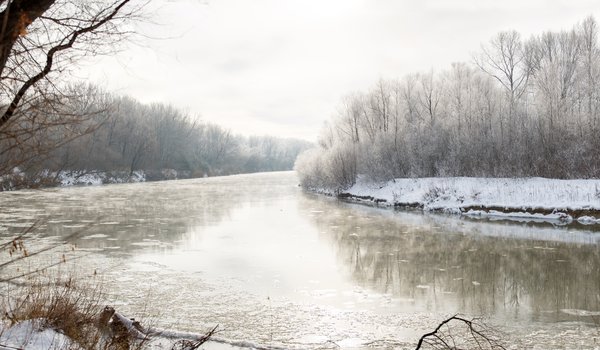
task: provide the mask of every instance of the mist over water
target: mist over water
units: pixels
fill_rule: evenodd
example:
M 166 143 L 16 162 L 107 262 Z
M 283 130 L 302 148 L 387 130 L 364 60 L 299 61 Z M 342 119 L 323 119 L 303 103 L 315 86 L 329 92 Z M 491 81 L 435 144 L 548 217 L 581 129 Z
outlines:
M 158 327 L 197 333 L 218 323 L 223 331 L 217 336 L 228 341 L 243 340 L 255 345 L 309 348 L 336 347 L 391 347 L 412 348 L 419 335 L 434 328 L 442 318 L 456 313 L 484 317 L 504 331 L 516 348 L 537 344 L 545 348 L 577 344 L 578 348 L 598 346 L 598 333 L 594 322 L 600 310 L 600 233 L 585 229 L 516 223 L 465 220 L 457 217 L 376 209 L 301 192 L 294 173 L 286 172 L 139 184 L 0 193 L 0 212 L 3 218 L 0 236 L 10 237 L 36 221 L 35 242 L 53 242 L 74 232 L 82 232 L 69 242 L 77 247 L 71 254 L 80 257 L 63 270 L 74 271 L 84 280 L 99 280 L 107 293 L 107 301 L 128 316 L 150 320 Z

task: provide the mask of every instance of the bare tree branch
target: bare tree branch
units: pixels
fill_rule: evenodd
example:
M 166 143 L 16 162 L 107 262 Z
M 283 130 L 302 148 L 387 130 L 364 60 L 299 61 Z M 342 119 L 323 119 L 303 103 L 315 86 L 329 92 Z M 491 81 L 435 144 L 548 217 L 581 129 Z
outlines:
M 49 74 L 52 68 L 54 60 L 54 56 L 59 52 L 64 51 L 73 47 L 79 37 L 86 33 L 90 33 L 104 25 L 115 17 L 119 12 L 130 0 L 123 0 L 115 7 L 111 13 L 88 26 L 77 29 L 71 34 L 67 41 L 51 48 L 46 55 L 46 63 L 42 71 L 32 77 L 25 82 L 14 96 L 8 108 L 0 118 L 0 130 L 14 115 L 24 95 L 31 87 Z

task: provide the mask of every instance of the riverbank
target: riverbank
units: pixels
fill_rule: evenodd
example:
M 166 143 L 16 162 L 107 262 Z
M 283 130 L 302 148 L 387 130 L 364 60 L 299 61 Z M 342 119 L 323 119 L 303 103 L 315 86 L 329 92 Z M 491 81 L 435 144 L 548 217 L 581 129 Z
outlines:
M 479 178 L 458 177 L 454 178 L 431 178 L 397 179 L 383 183 L 375 183 L 359 178 L 356 184 L 346 190 L 336 194 L 338 198 L 357 202 L 386 207 L 419 209 L 430 212 L 437 212 L 460 215 L 475 218 L 503 219 L 522 221 L 542 221 L 560 224 L 578 223 L 588 225 L 600 224 L 600 180 L 565 180 L 538 178 Z M 317 191 L 325 194 L 334 195 L 328 191 Z
M 148 170 L 123 171 L 75 170 L 50 171 L 46 170 L 39 172 L 28 173 L 16 168 L 11 174 L 0 176 L 0 191 L 14 190 L 30 188 L 64 187 L 77 186 L 95 186 L 107 184 L 133 183 L 153 181 L 175 180 L 180 179 L 188 179 L 200 176 L 204 177 L 208 175 L 193 173 L 190 171 L 178 171 L 174 169 Z

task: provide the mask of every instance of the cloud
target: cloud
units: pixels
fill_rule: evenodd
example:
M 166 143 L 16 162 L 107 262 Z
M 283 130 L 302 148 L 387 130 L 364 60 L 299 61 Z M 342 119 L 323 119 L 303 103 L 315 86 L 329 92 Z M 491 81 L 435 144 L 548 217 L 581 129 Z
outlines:
M 334 114 L 342 96 L 354 91 L 366 90 L 380 78 L 398 78 L 408 73 L 449 67 L 452 61 L 470 61 L 472 53 L 499 30 L 516 29 L 526 36 L 544 31 L 570 27 L 590 14 L 600 15 L 600 2 L 583 0 L 505 0 L 419 0 L 211 0 L 207 2 L 188 0 L 171 1 L 154 0 L 150 11 L 158 25 L 144 24 L 139 29 L 151 37 L 163 39 L 149 39 L 113 58 L 105 58 L 82 70 L 90 79 L 104 81 L 111 87 L 147 102 L 153 101 L 172 103 L 208 120 L 220 123 L 242 133 L 274 133 L 314 140 L 324 120 Z

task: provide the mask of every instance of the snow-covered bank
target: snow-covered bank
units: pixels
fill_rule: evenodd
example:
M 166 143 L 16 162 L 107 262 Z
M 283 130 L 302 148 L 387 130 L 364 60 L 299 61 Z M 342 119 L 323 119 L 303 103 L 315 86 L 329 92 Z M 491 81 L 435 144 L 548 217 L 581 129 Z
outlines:
M 58 173 L 57 178 L 59 185 L 63 187 L 67 186 L 90 185 L 98 185 L 114 183 L 141 182 L 146 181 L 146 174 L 141 170 L 137 170 L 132 173 L 124 172 L 117 173 L 113 172 L 93 171 L 94 172 L 72 171 L 66 172 L 65 170 Z
M 482 217 L 498 219 L 507 219 L 523 221 L 550 221 L 560 223 L 569 223 L 576 221 L 582 224 L 600 224 L 600 180 L 565 180 L 538 178 L 476 178 L 459 177 L 455 178 L 431 178 L 397 179 L 384 183 L 375 183 L 359 178 L 356 184 L 339 194 L 338 197 L 361 202 L 373 203 L 380 206 L 421 208 L 426 211 L 436 211 L 478 218 Z
M 50 350 L 77 349 L 79 348 L 76 343 L 63 334 L 53 329 L 43 325 L 43 320 L 37 319 L 25 321 L 16 324 L 10 327 L 6 326 L 0 327 L 0 349 L 5 350 L 23 349 L 34 350 Z
M 28 188 L 59 187 L 78 186 L 94 186 L 106 184 L 133 183 L 151 181 L 186 179 L 192 178 L 194 174 L 190 171 L 178 171 L 174 169 L 146 170 L 137 170 L 133 171 L 119 170 L 108 171 L 92 170 L 70 170 L 52 171 L 46 170 L 28 173 L 18 168 L 14 168 L 12 173 L 0 176 L 0 191 L 13 190 Z
M 118 170 L 110 171 L 88 170 L 72 170 L 52 171 L 44 170 L 40 172 L 27 173 L 15 167 L 12 173 L 0 176 L 0 191 L 7 191 L 23 189 L 80 186 L 96 186 L 110 184 L 114 184 L 148 182 L 172 180 L 226 176 L 250 174 L 256 174 L 259 172 L 212 174 L 200 173 L 187 170 L 164 169 L 154 170 L 140 170 L 130 171 Z M 284 172 L 289 170 L 284 170 L 280 171 L 267 171 L 272 173 L 279 172 Z
M 96 185 L 120 183 L 124 183 L 143 182 L 151 180 L 170 179 L 174 178 L 170 173 L 158 172 L 158 175 L 149 176 L 148 172 L 137 170 L 132 172 L 128 171 L 89 171 L 75 170 L 71 171 L 67 170 L 59 171 L 55 172 L 46 170 L 39 172 L 28 173 L 16 168 L 11 173 L 0 177 L 0 191 L 28 188 L 56 187 Z
M 66 172 L 64 171 L 60 172 L 56 175 L 59 186 L 66 187 L 66 186 L 87 185 L 98 185 L 114 183 L 123 183 L 146 182 L 146 175 L 144 171 L 139 170 L 131 173 L 125 172 L 88 172 L 76 171 Z

